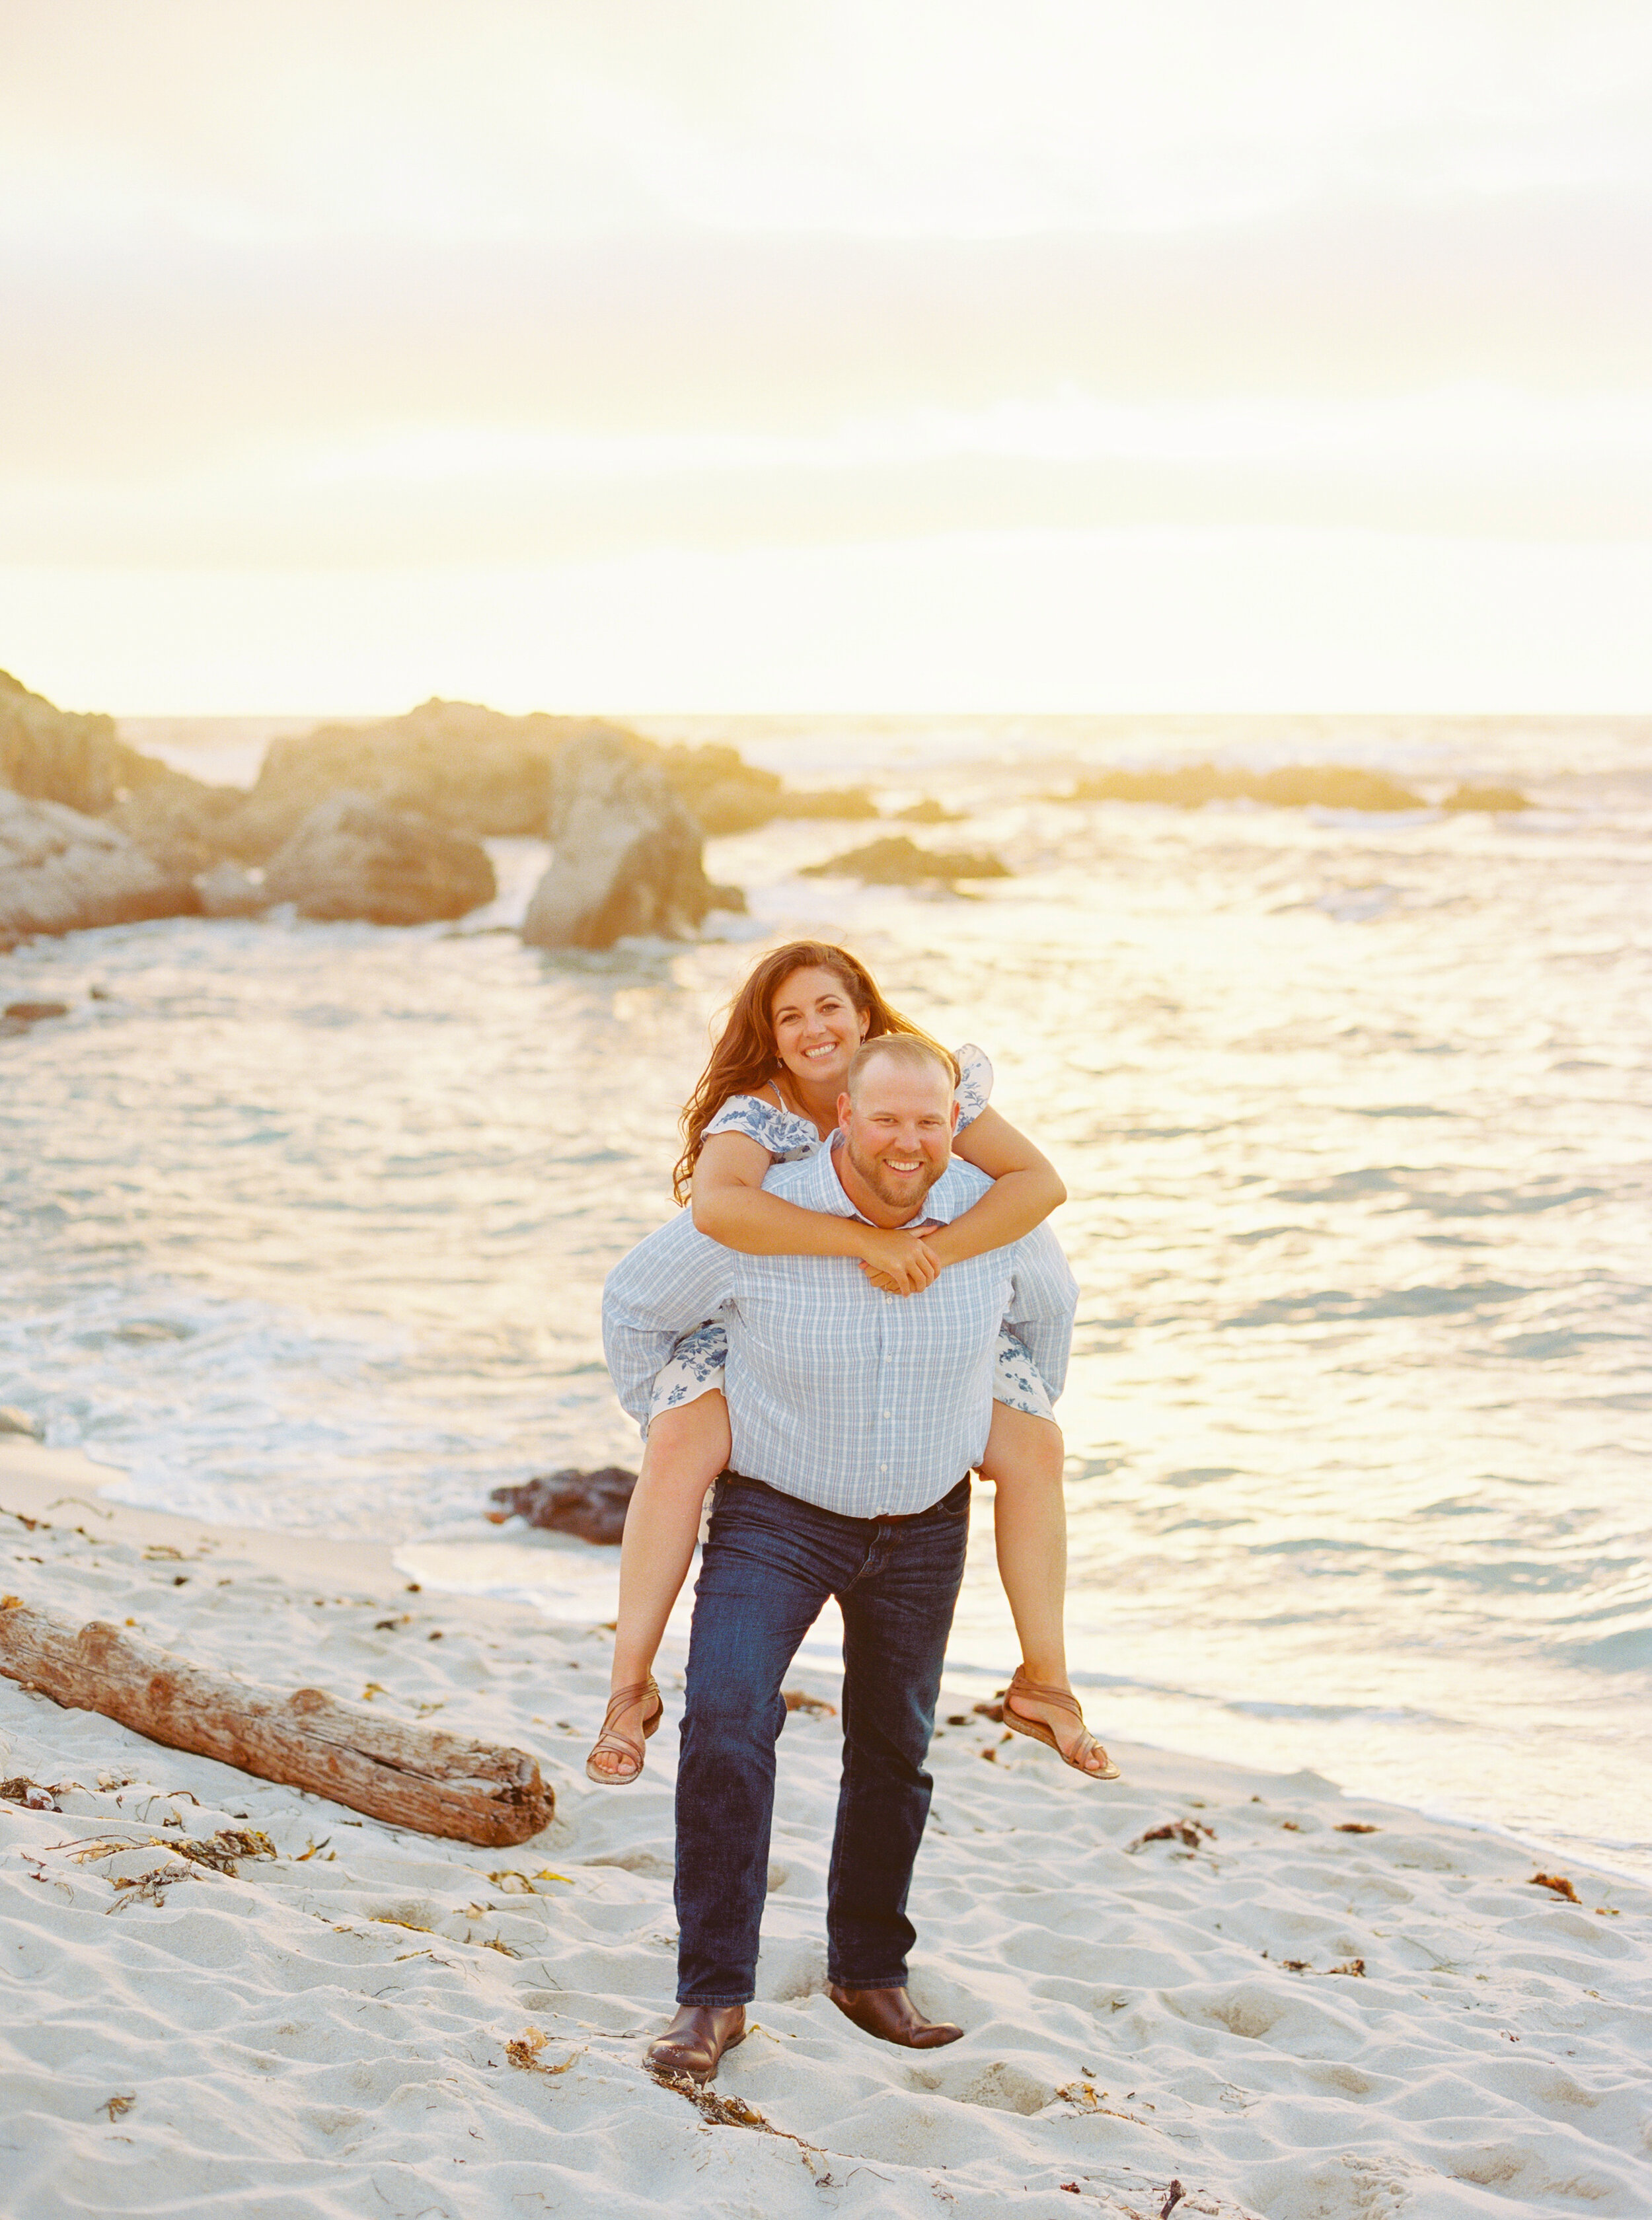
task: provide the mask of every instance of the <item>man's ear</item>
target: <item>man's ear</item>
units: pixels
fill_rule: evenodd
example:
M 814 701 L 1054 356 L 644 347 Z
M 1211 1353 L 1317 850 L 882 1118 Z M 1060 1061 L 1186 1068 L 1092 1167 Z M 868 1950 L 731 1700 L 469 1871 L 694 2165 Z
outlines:
M 845 1128 L 852 1107 L 852 1100 L 847 1090 L 840 1093 L 838 1101 L 838 1121 L 839 1128 Z
M 961 1106 L 955 1097 L 952 1104 L 951 1120 L 951 1132 L 954 1136 L 958 1129 L 961 1117 Z

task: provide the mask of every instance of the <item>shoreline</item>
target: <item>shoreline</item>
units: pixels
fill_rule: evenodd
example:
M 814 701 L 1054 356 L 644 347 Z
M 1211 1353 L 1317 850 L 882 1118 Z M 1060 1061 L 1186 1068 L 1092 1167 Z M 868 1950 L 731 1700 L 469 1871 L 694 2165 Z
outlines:
M 695 2212 L 821 2213 L 1063 2220 L 1075 2210 L 1148 2220 L 1179 2182 L 1178 2211 L 1234 2220 L 1452 2220 L 1494 2212 L 1643 2214 L 1652 2120 L 1643 2061 L 1652 2003 L 1652 1890 L 1573 1864 L 1577 1903 L 1534 1882 L 1530 1854 L 1504 1836 L 1343 1793 L 1314 1773 L 1281 1774 L 1116 1742 L 1124 1780 L 1094 1787 L 972 1710 L 973 1690 L 944 1687 L 931 1824 L 914 1882 L 914 1997 L 968 2032 L 944 2052 L 909 2054 L 862 2036 L 826 1999 L 822 1908 L 838 1769 L 837 1676 L 807 1662 L 789 1681 L 807 1697 L 783 1736 L 754 2035 L 723 2061 L 712 2107 L 651 2081 L 639 2055 L 670 2009 L 672 1735 L 658 1736 L 634 1787 L 595 1788 L 581 1770 L 607 1688 L 607 1631 L 550 1624 L 527 1605 L 412 1588 L 383 1549 L 219 1528 L 98 1501 L 90 1459 L 0 1442 L 0 1584 L 72 1618 L 130 1618 L 146 1637 L 216 1669 L 334 1693 L 533 1750 L 558 1801 L 551 1826 L 509 1853 L 420 1837 L 141 1737 L 0 1680 L 0 1774 L 55 1790 L 53 1811 L 0 1800 L 0 1944 L 25 1974 L 30 2005 L 0 2036 L 15 2105 L 13 2192 L 28 2220 L 190 2200 L 214 2220 L 377 2211 L 489 2220 L 545 2208 L 578 2220 L 656 2213 L 666 2197 Z M 221 1873 L 180 1859 L 170 1846 L 233 1830 L 268 1839 Z
M 0 1514 L 19 1505 L 37 1518 L 80 1505 L 93 1513 L 108 1537 L 186 1550 L 205 1547 L 241 1558 L 286 1581 L 301 1582 L 347 1575 L 353 1584 L 378 1583 L 386 1595 L 412 1588 L 477 1610 L 524 1608 L 540 1616 L 537 1602 L 485 1587 L 445 1583 L 424 1570 L 397 1565 L 397 1552 L 421 1543 L 379 1544 L 272 1529 L 238 1527 L 126 1504 L 101 1495 L 100 1484 L 120 1475 L 122 1468 L 99 1463 L 79 1450 L 51 1448 L 23 1437 L 0 1437 Z M 1444 1806 L 1385 1797 L 1376 1800 L 1433 1824 L 1504 1841 L 1539 1862 L 1558 1859 L 1605 1880 L 1652 1886 L 1645 1871 L 1568 1843 Z M 1215 1751 L 1138 1736 L 1119 1739 L 1121 1746 L 1197 1766 L 1231 1764 Z M 992 1697 L 999 1668 L 948 1660 L 947 1682 L 972 1700 Z M 798 1656 L 797 1674 L 835 1673 L 827 1644 L 811 1636 Z M 1071 1674 L 1075 1688 L 1104 1696 L 1108 1678 L 1076 1670 Z M 672 1628 L 662 1645 L 662 1656 L 680 1668 L 687 1643 Z M 1350 1800 L 1372 1801 L 1370 1793 L 1314 1774 Z M 587 1630 L 583 1618 L 543 1617 L 550 1628 Z M 1240 1770 L 1288 1780 L 1295 1774 L 1242 1763 Z

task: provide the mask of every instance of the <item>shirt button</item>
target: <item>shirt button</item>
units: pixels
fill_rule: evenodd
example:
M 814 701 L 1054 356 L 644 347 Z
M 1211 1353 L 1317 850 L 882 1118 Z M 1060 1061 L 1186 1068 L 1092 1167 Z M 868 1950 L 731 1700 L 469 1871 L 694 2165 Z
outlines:
M 888 1469 L 888 1464 L 886 1462 L 880 1465 L 880 1473 L 887 1473 Z

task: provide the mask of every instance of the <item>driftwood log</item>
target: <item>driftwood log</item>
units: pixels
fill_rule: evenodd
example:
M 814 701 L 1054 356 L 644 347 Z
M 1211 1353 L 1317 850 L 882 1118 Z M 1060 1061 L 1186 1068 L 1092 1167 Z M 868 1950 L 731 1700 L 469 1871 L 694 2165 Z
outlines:
M 211 1673 L 103 1621 L 80 1626 L 7 1595 L 0 1600 L 0 1672 L 66 1707 L 97 1711 L 157 1743 L 209 1756 L 257 1776 L 307 1790 L 393 1825 L 487 1847 L 520 1844 L 550 1823 L 555 1799 L 531 1755 L 363 1712 L 311 1687 L 290 1693 Z

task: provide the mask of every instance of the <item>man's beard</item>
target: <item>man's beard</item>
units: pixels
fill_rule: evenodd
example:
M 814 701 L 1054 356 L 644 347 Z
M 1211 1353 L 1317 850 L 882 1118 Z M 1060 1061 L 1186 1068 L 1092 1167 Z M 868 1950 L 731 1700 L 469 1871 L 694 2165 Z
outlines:
M 887 1207 L 909 1209 L 914 1215 L 922 1201 L 947 1169 L 945 1160 L 937 1164 L 926 1156 L 920 1157 L 918 1177 L 911 1184 L 895 1185 L 879 1159 L 865 1157 L 850 1137 L 845 1136 L 845 1150 L 847 1161 L 860 1179 Z

